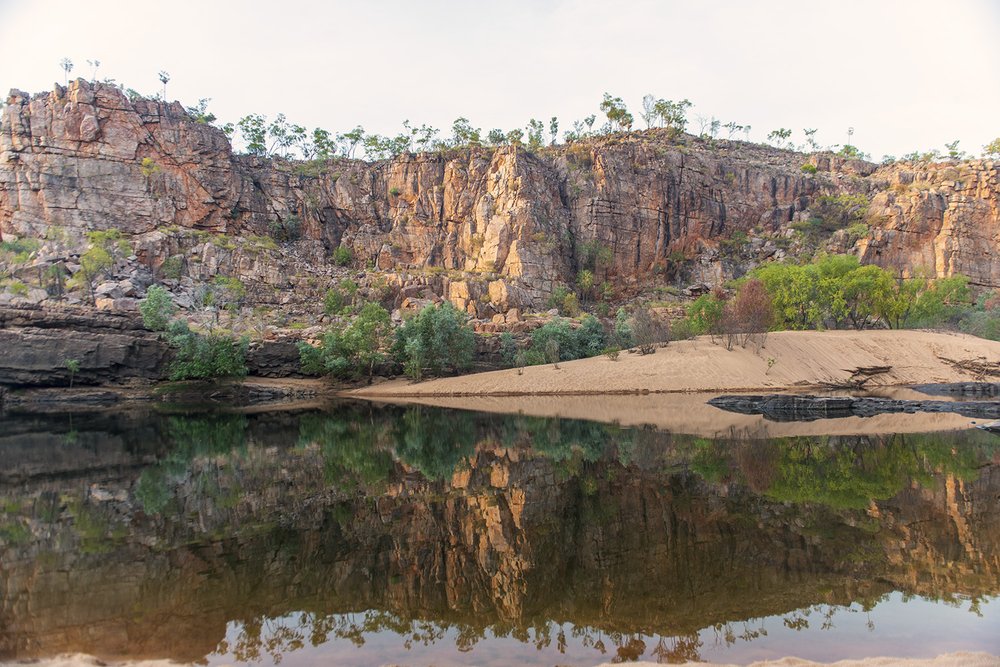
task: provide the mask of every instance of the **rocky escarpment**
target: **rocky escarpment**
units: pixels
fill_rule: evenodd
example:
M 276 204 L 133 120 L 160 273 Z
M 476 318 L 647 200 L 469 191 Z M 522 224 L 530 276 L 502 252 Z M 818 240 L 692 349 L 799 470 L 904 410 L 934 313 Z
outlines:
M 1000 191 L 996 162 L 984 160 L 961 163 L 922 164 L 902 164 L 880 169 L 872 178 L 873 197 L 869 212 L 872 234 L 860 241 L 858 250 L 863 261 L 898 269 L 904 276 L 920 270 L 927 275 L 942 277 L 963 273 L 975 284 L 994 287 L 1000 284 L 1000 263 L 996 260 L 1000 238 Z
M 55 309 L 23 304 L 18 306 L 0 306 L 0 387 L 64 387 L 71 383 L 77 385 L 111 385 L 146 384 L 167 379 L 169 362 L 173 355 L 172 348 L 160 335 L 145 329 L 139 319 L 128 314 L 65 306 Z M 300 377 L 299 353 L 294 341 L 278 339 L 253 342 L 249 347 L 246 360 L 250 374 L 263 377 Z M 84 394 L 79 400 L 88 400 Z
M 119 229 L 131 239 L 138 261 L 156 272 L 171 256 L 185 259 L 185 274 L 197 282 L 220 272 L 252 283 L 251 298 L 273 303 L 273 290 L 302 294 L 303 305 L 340 276 L 328 258 L 334 247 L 352 248 L 356 266 L 390 273 L 390 288 L 429 289 L 482 319 L 515 307 L 540 306 L 556 284 L 570 283 L 585 263 L 588 242 L 612 249 L 611 261 L 598 272 L 623 294 L 650 280 L 718 283 L 769 257 L 781 257 L 788 247 L 789 223 L 807 219 L 818 195 L 853 191 L 871 196 L 870 233 L 857 248 L 866 260 L 912 272 L 925 269 L 940 276 L 962 271 L 982 285 L 1000 285 L 996 246 L 998 188 L 995 165 L 982 161 L 951 165 L 901 165 L 884 167 L 825 155 L 810 156 L 739 142 L 712 142 L 655 131 L 606 137 L 531 153 L 520 147 L 458 149 L 370 163 L 347 159 L 302 163 L 234 155 L 223 132 L 189 117 L 180 104 L 128 99 L 117 87 L 78 80 L 42 95 L 11 91 L 0 126 L 0 232 L 49 239 L 96 229 Z M 261 251 L 242 242 L 210 244 L 191 232 L 247 239 L 302 234 L 295 248 Z M 804 161 L 818 167 L 815 175 L 801 171 Z
M 117 313 L 93 312 L 88 309 L 45 309 L 38 307 L 0 307 L 0 347 L 3 351 L 0 366 L 0 386 L 67 385 L 72 380 L 79 384 L 109 384 L 126 382 L 130 380 L 157 380 L 164 376 L 170 353 L 168 346 L 155 334 L 145 330 L 136 318 Z

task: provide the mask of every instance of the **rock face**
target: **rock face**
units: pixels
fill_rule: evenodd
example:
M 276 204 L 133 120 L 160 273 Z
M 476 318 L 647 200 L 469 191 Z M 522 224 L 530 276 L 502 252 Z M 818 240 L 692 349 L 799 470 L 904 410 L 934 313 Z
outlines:
M 894 268 L 908 276 L 920 270 L 931 276 L 948 276 L 959 273 L 969 276 L 971 283 L 988 286 L 1000 286 L 1000 262 L 996 261 L 1000 237 L 1000 189 L 996 164 L 992 161 L 975 160 L 963 163 L 902 165 L 882 168 L 872 177 L 877 191 L 873 196 L 869 214 L 872 221 L 873 236 L 860 244 L 862 261 Z
M 79 309 L 52 310 L 35 307 L 1 307 L 0 313 L 0 386 L 64 386 L 70 382 L 71 375 L 67 361 L 75 360 L 80 367 L 71 377 L 76 384 L 118 384 L 132 380 L 155 380 L 163 377 L 170 352 L 168 346 L 155 334 L 145 330 L 134 317 Z
M 302 163 L 234 155 L 222 130 L 191 119 L 180 105 L 128 99 L 117 87 L 78 80 L 35 97 L 12 90 L 0 123 L 0 231 L 37 238 L 56 227 L 78 236 L 84 230 L 117 228 L 141 241 L 142 255 L 157 267 L 173 253 L 171 228 L 249 237 L 300 231 L 309 249 L 303 261 L 315 269 L 339 245 L 353 249 L 356 264 L 382 270 L 466 272 L 476 280 L 445 280 L 437 295 L 463 305 L 494 304 L 481 318 L 512 308 L 541 305 L 556 284 L 572 282 L 594 241 L 612 250 L 612 258 L 598 273 L 624 290 L 642 280 L 684 272 L 686 280 L 718 283 L 781 251 L 776 243 L 786 235 L 789 223 L 809 217 L 809 208 L 818 195 L 854 191 L 870 195 L 872 236 L 858 248 L 865 260 L 911 272 L 924 268 L 939 276 L 964 271 L 978 284 L 1000 285 L 997 169 L 991 162 L 877 168 L 869 163 L 821 155 L 811 156 L 738 142 L 706 142 L 687 136 L 672 138 L 660 131 L 610 136 L 533 153 L 515 147 L 459 149 L 371 163 L 345 159 Z M 239 252 L 204 263 L 193 274 L 251 275 L 276 288 L 289 288 L 291 278 L 307 270 L 295 264 L 287 270 Z M 734 252 L 725 244 L 738 232 L 757 234 L 756 242 Z M 816 175 L 801 172 L 805 160 L 817 167 Z

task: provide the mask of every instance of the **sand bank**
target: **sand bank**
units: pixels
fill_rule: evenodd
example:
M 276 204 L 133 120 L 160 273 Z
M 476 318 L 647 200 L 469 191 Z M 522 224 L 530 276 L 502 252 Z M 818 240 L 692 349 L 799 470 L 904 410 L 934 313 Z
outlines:
M 1000 343 L 948 331 L 874 331 L 793 331 L 770 333 L 763 349 L 735 347 L 732 351 L 704 336 L 689 341 L 676 341 L 648 356 L 623 351 L 616 362 L 603 356 L 551 365 L 505 370 L 413 383 L 402 379 L 348 392 L 359 397 L 525 396 L 689 392 L 720 392 L 775 391 L 850 384 L 877 368 L 888 368 L 868 377 L 866 388 L 1000 379 Z

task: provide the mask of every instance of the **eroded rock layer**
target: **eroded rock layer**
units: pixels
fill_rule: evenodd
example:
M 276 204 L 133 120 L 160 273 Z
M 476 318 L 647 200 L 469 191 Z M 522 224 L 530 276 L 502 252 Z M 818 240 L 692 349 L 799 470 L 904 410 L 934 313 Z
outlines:
M 229 249 L 200 258 L 193 275 L 225 273 L 279 288 L 301 288 L 295 277 L 327 274 L 319 268 L 341 244 L 354 250 L 356 265 L 387 271 L 459 271 L 468 275 L 439 281 L 434 290 L 481 317 L 513 307 L 540 305 L 556 284 L 570 283 L 583 264 L 586 245 L 595 241 L 613 250 L 603 274 L 622 290 L 662 275 L 716 284 L 767 258 L 783 256 L 789 225 L 809 218 L 818 195 L 845 193 L 865 194 L 871 201 L 867 221 L 871 231 L 854 248 L 865 260 L 898 269 L 905 274 L 924 270 L 939 277 L 964 272 L 977 284 L 1000 286 L 998 187 L 996 167 L 991 161 L 883 166 L 821 154 L 812 156 L 739 142 L 709 142 L 656 130 L 629 135 L 615 135 L 531 153 L 519 147 L 457 149 L 372 163 L 346 159 L 300 163 L 235 155 L 221 129 L 191 119 L 180 104 L 128 99 L 117 87 L 78 80 L 47 94 L 30 96 L 15 89 L 8 98 L 0 128 L 0 231 L 37 238 L 61 230 L 120 229 L 134 239 L 149 267 L 156 267 L 178 250 L 176 229 L 257 238 L 295 227 L 304 237 L 294 252 L 261 255 Z M 816 173 L 802 172 L 806 161 L 816 167 Z

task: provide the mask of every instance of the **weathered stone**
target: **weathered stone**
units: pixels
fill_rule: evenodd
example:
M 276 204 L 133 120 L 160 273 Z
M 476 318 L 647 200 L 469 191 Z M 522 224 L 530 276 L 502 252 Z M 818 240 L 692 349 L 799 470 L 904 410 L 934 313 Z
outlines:
M 730 411 L 745 414 L 759 414 L 776 421 L 801 421 L 852 416 L 865 417 L 886 413 L 951 412 L 974 418 L 1000 419 L 1000 401 L 946 401 L 891 399 L 878 397 L 822 396 L 783 394 L 766 395 L 728 395 L 710 399 L 708 404 Z
M 38 238 L 53 225 L 69 230 L 118 229 L 131 237 L 140 262 L 157 271 L 169 257 L 183 260 L 186 275 L 201 283 L 221 273 L 281 291 L 302 291 L 302 276 L 331 273 L 330 252 L 340 245 L 352 249 L 357 266 L 371 263 L 384 270 L 436 269 L 440 279 L 405 285 L 399 300 L 445 298 L 473 315 L 489 317 L 512 308 L 541 307 L 556 286 L 571 283 L 585 263 L 584 248 L 610 248 L 611 260 L 597 272 L 622 292 L 637 290 L 646 281 L 678 269 L 685 281 L 714 286 L 741 274 L 763 259 L 784 257 L 784 251 L 760 239 L 787 237 L 792 222 L 808 219 L 817 196 L 857 192 L 873 195 L 868 221 L 872 234 L 857 245 L 864 260 L 910 273 L 926 267 L 939 277 L 965 272 L 976 284 L 1000 286 L 1000 200 L 994 163 L 982 160 L 942 165 L 876 165 L 826 154 L 810 156 L 752 144 L 721 142 L 713 146 L 688 136 L 674 137 L 661 130 L 597 138 L 532 154 L 519 147 L 473 148 L 442 154 L 405 155 L 375 163 L 338 159 L 303 175 L 295 163 L 234 154 L 222 130 L 190 118 L 179 104 L 129 99 L 115 86 L 78 80 L 47 94 L 32 96 L 11 90 L 0 124 L 0 233 Z M 257 239 L 294 221 L 301 225 L 302 242 L 273 251 L 233 247 L 225 240 L 183 245 L 167 226 Z M 272 297 L 261 290 L 248 298 L 287 305 L 310 295 Z M 474 271 L 482 280 L 445 282 L 444 271 Z M 745 248 L 723 249 L 737 232 L 753 236 Z M 822 174 L 802 174 L 803 161 L 814 163 Z
M 158 380 L 163 377 L 170 350 L 157 334 L 142 329 L 136 317 L 67 308 L 56 311 L 25 306 L 0 308 L 0 348 L 5 351 L 0 357 L 0 385 L 27 386 L 63 386 L 68 384 L 72 374 L 74 384 L 112 384 L 134 379 Z M 71 374 L 67 365 L 69 359 L 79 363 L 79 370 Z

